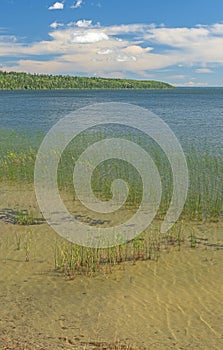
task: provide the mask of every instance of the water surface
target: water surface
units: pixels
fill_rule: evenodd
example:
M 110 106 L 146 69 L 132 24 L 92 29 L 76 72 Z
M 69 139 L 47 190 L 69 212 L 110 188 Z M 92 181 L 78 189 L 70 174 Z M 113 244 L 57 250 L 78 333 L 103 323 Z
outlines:
M 177 88 L 172 90 L 149 90 L 119 91 L 105 90 L 93 91 L 89 90 L 59 91 L 0 91 L 0 128 L 27 132 L 31 133 L 40 131 L 46 133 L 60 118 L 77 109 L 94 103 L 115 102 L 131 103 L 148 109 L 160 116 L 171 128 L 179 139 L 183 146 L 190 144 L 197 146 L 205 145 L 210 148 L 222 148 L 223 122 L 223 88 Z

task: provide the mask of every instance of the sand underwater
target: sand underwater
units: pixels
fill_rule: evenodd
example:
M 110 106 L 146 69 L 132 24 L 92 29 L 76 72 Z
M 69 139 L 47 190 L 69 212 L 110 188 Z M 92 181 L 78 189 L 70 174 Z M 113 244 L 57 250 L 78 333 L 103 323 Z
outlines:
M 0 349 L 155 349 L 159 350 L 178 349 L 204 349 L 223 349 L 223 223 L 186 222 L 183 226 L 184 236 L 188 237 L 192 226 L 196 237 L 196 245 L 192 249 L 189 240 L 185 241 L 180 250 L 173 247 L 162 251 L 159 259 L 118 265 L 108 274 L 99 274 L 93 277 L 79 275 L 70 281 L 54 269 L 55 244 L 59 236 L 45 223 L 30 226 L 17 225 L 7 219 L 6 208 L 27 207 L 34 212 L 38 211 L 33 190 L 9 186 L 0 186 L 0 210 L 5 209 L 0 219 L 0 259 L 1 263 L 0 282 Z M 27 241 L 29 245 L 28 258 L 27 260 Z

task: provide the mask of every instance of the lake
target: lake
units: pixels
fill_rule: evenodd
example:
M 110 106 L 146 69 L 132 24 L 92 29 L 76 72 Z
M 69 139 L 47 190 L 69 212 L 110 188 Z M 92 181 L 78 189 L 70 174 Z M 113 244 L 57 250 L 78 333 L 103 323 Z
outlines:
M 89 90 L 61 91 L 0 91 L 0 127 L 4 133 L 1 132 L 0 141 L 4 142 L 5 129 L 20 131 L 31 133 L 39 131 L 45 133 L 60 119 L 70 112 L 82 107 L 95 103 L 110 102 L 116 102 L 131 103 L 146 108 L 155 113 L 165 121 L 174 132 L 181 143 L 183 147 L 188 144 L 198 147 L 207 147 L 210 149 L 222 148 L 223 142 L 223 88 L 178 88 L 167 90 L 151 90 L 117 91 L 105 90 L 93 91 Z
M 223 88 L 178 88 L 163 90 L 137 90 L 131 91 L 121 90 L 109 90 L 23 91 L 0 91 L 0 179 L 6 181 L 21 182 L 33 182 L 35 155 L 45 134 L 63 117 L 80 108 L 97 103 L 114 102 L 128 103 L 148 109 L 164 120 L 175 134 L 182 146 L 187 159 L 187 164 L 189 171 L 189 188 L 185 215 L 190 218 L 201 217 L 222 217 L 223 165 L 222 161 L 223 149 Z M 102 134 L 93 131 L 92 138 L 79 135 L 63 154 L 58 171 L 58 183 L 66 187 L 73 186 L 73 174 L 74 164 L 90 143 L 92 144 L 104 137 L 102 128 Z M 110 180 L 119 177 L 126 179 L 132 178 L 132 192 L 142 195 L 138 189 L 140 178 L 136 174 L 134 168 L 116 163 L 112 160 L 97 168 L 94 186 L 95 191 L 110 196 Z M 140 134 L 133 135 L 133 141 L 143 145 L 155 162 L 162 180 L 162 185 L 166 184 L 163 192 L 166 196 L 163 201 L 163 208 L 168 205 L 172 191 L 172 174 L 169 163 L 165 155 L 152 143 L 142 140 Z M 139 117 L 139 128 L 146 130 L 147 119 Z M 108 134 L 117 137 L 120 130 L 107 127 Z M 132 135 L 128 129 L 124 129 L 125 137 L 131 139 Z M 82 117 L 77 113 L 77 120 Z M 129 200 L 133 201 L 139 197 L 133 200 L 130 194 Z M 119 174 L 117 169 L 123 173 Z M 109 182 L 107 179 L 110 173 Z
M 21 348 L 32 349 L 136 349 L 221 349 L 223 337 L 222 289 L 223 283 L 223 223 L 223 164 L 222 160 L 223 110 L 223 88 L 177 88 L 172 90 L 142 91 L 0 91 L 0 254 L 1 266 L 0 283 L 1 311 L 0 334 L 0 348 L 15 349 Z M 173 191 L 171 170 L 164 154 L 156 153 L 156 149 L 150 148 L 162 181 L 162 199 L 154 220 L 139 238 L 120 246 L 102 249 L 93 249 L 73 245 L 54 231 L 43 219 L 42 210 L 38 203 L 33 184 L 33 175 L 36 158 L 36 150 L 44 135 L 60 118 L 77 109 L 98 102 L 127 102 L 147 108 L 162 118 L 174 132 L 186 151 L 192 146 L 192 151 L 187 154 L 190 182 L 186 203 L 179 220 L 168 233 L 161 234 L 160 228 L 169 207 Z M 124 164 L 122 170 L 117 162 L 110 169 L 108 164 L 95 170 L 92 184 L 98 199 L 111 198 L 109 177 L 113 179 L 120 178 L 131 184 L 127 204 L 110 214 L 89 210 L 76 199 L 73 183 L 73 152 L 70 157 L 63 156 L 57 171 L 60 196 L 69 212 L 83 225 L 97 230 L 97 234 L 105 228 L 112 228 L 125 222 L 136 213 L 143 187 L 135 186 L 136 173 Z M 52 191 L 45 191 L 47 200 Z M 45 168 L 47 174 L 50 167 L 48 162 Z M 136 225 L 143 220 L 134 219 Z M 81 145 L 77 141 L 75 150 Z M 57 206 L 51 211 L 57 213 Z

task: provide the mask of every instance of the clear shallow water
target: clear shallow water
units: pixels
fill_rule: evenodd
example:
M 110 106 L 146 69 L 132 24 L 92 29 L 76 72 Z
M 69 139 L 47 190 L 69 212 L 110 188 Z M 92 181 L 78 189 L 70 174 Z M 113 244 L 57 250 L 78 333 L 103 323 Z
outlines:
M 0 124 L 1 134 L 0 139 L 2 144 L 4 137 L 8 134 L 5 129 L 27 132 L 31 134 L 35 133 L 39 131 L 45 133 L 61 118 L 70 112 L 82 107 L 95 103 L 106 102 L 122 102 L 135 104 L 148 109 L 160 116 L 171 128 L 174 132 L 183 146 L 192 145 L 196 147 L 207 147 L 214 150 L 223 146 L 223 88 L 177 88 L 172 90 L 142 91 L 64 91 L 0 91 Z
M 131 103 L 146 108 L 161 117 L 173 131 L 182 145 L 186 155 L 189 173 L 189 190 L 184 212 L 185 216 L 191 219 L 221 218 L 223 210 L 222 196 L 223 190 L 223 146 L 223 88 L 178 88 L 173 90 L 139 91 L 12 91 L 0 91 L 0 179 L 14 181 L 33 182 L 33 178 L 36 152 L 44 136 L 56 122 L 71 112 L 91 104 L 107 102 L 118 102 Z M 108 166 L 104 162 L 94 174 L 95 183 L 94 190 L 110 197 L 110 183 L 117 178 L 123 178 L 133 190 L 128 193 L 131 203 L 137 203 L 142 191 L 138 185 L 141 178 L 123 165 L 123 171 L 112 159 Z M 80 135 L 64 150 L 58 170 L 58 184 L 67 188 L 73 188 L 73 171 L 75 162 L 88 145 L 100 140 L 102 134 L 92 133 Z M 162 201 L 160 212 L 166 212 L 169 205 L 173 189 L 172 175 L 171 168 L 165 153 L 165 149 L 160 152 L 159 147 L 152 142 L 143 141 L 142 145 L 153 159 L 159 172 L 162 184 Z M 107 128 L 108 134 L 116 135 L 112 128 Z M 141 143 L 137 133 L 134 137 L 134 141 Z M 146 129 L 145 125 L 140 124 L 140 116 L 137 116 L 139 121 L 139 127 Z M 132 137 L 127 127 L 126 138 Z

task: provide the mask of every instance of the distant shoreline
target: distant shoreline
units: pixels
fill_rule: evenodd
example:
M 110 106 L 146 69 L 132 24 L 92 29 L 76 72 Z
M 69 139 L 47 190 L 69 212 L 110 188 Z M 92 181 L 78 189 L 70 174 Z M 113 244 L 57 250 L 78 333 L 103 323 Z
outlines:
M 172 89 L 175 87 L 165 82 L 149 80 L 141 80 L 113 78 L 89 77 L 82 77 L 66 75 L 56 75 L 38 74 L 34 74 L 15 72 L 8 72 L 0 71 L 0 90 L 142 90 L 165 89 Z

